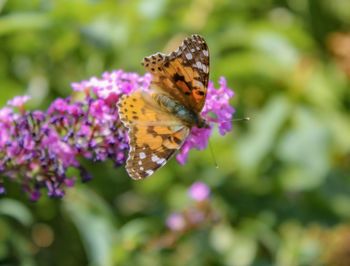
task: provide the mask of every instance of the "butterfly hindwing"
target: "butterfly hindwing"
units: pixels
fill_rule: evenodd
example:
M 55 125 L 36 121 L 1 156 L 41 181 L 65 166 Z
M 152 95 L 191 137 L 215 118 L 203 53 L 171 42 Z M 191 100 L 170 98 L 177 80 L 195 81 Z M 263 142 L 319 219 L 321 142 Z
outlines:
M 152 98 L 146 98 L 144 94 L 140 90 L 128 95 L 123 95 L 118 103 L 119 113 L 122 123 L 128 128 L 129 144 L 130 148 L 126 166 L 127 173 L 134 179 L 141 179 L 153 174 L 153 172 L 165 164 L 168 160 L 182 145 L 189 133 L 189 128 L 185 126 L 175 117 L 170 114 L 165 112 L 152 103 Z
M 144 66 L 153 76 L 152 84 L 155 86 L 160 88 L 168 93 L 178 101 L 182 103 L 185 107 L 198 113 L 201 111 L 204 105 L 206 96 L 209 74 L 209 53 L 207 45 L 204 39 L 198 35 L 193 35 L 189 38 L 186 38 L 180 47 L 175 51 L 168 55 L 158 53 L 145 58 L 142 63 Z
M 171 128 L 167 126 L 151 126 L 147 127 L 143 126 L 139 127 L 135 126 L 130 129 L 131 140 L 130 141 L 130 148 L 129 155 L 126 166 L 126 169 L 130 177 L 134 179 L 141 179 L 153 174 L 156 170 L 164 165 L 169 159 L 182 145 L 189 133 L 189 129 L 186 127 L 179 127 L 177 131 L 175 131 Z

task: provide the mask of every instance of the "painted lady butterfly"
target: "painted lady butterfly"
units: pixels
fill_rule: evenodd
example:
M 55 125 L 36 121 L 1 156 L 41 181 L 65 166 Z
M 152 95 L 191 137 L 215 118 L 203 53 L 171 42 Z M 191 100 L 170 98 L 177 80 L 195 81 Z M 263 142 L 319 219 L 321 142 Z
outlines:
M 124 126 L 128 128 L 129 144 L 130 148 L 126 166 L 129 176 L 134 179 L 141 179 L 153 174 L 155 170 L 163 166 L 176 151 L 180 149 L 190 132 L 193 126 L 201 128 L 210 126 L 200 115 L 205 102 L 209 73 L 209 51 L 205 41 L 200 35 L 194 35 L 185 39 L 180 47 L 168 55 L 158 53 L 144 58 L 142 64 L 152 75 L 150 89 L 146 91 L 136 91 L 128 95 L 123 95 L 118 103 L 120 118 Z

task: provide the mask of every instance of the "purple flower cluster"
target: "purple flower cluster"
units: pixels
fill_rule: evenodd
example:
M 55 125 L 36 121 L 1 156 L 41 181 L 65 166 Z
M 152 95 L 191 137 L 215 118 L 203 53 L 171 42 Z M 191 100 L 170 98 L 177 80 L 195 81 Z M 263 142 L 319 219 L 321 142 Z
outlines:
M 67 175 L 68 169 L 76 169 L 83 182 L 92 178 L 78 161 L 79 157 L 97 161 L 113 160 L 116 166 L 123 164 L 127 158 L 128 144 L 126 132 L 119 119 L 117 107 L 117 102 L 121 95 L 129 93 L 137 89 L 146 89 L 150 86 L 151 75 L 140 76 L 135 73 L 127 73 L 119 70 L 104 73 L 101 78 L 94 78 L 71 85 L 74 91 L 70 97 L 63 99 L 56 99 L 46 111 L 27 111 L 24 104 L 29 100 L 29 96 L 19 96 L 9 101 L 7 105 L 0 110 L 0 175 L 14 181 L 19 181 L 25 191 L 32 200 L 37 200 L 41 195 L 41 189 L 46 188 L 49 197 L 63 197 L 65 187 L 73 186 L 77 177 Z M 222 77 L 218 91 L 210 82 L 206 103 L 202 113 L 205 117 L 212 112 L 216 118 L 207 118 L 211 122 L 217 123 L 221 134 L 228 132 L 231 128 L 231 120 L 234 110 L 228 103 L 233 94 Z M 178 156 L 179 162 L 184 163 L 191 148 L 201 149 L 205 148 L 212 130 L 194 128 Z M 0 194 L 5 193 L 4 182 L 0 180 Z

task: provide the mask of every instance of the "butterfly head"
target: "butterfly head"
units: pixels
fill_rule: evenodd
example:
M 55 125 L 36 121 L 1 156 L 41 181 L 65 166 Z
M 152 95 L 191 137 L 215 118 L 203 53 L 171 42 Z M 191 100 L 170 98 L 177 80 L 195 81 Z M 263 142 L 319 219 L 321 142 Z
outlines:
M 198 119 L 196 125 L 198 128 L 210 128 L 210 125 L 207 120 L 206 121 L 203 117 L 199 116 L 198 115 Z

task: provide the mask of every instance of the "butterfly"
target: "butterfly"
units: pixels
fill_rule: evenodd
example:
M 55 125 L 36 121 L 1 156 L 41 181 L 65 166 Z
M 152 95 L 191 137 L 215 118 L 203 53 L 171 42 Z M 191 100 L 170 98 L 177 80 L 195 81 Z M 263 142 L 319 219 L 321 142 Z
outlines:
M 174 51 L 167 55 L 159 53 L 143 58 L 142 64 L 149 73 L 153 74 L 149 90 L 137 90 L 127 95 L 123 95 L 118 102 L 118 111 L 121 122 L 128 129 L 129 145 L 129 153 L 125 168 L 132 179 L 142 179 L 151 175 L 168 161 L 174 153 L 180 149 L 188 136 L 192 127 L 205 128 L 210 126 L 200 114 L 205 102 L 209 77 L 209 51 L 205 41 L 200 35 L 193 35 L 183 40 L 182 44 Z

